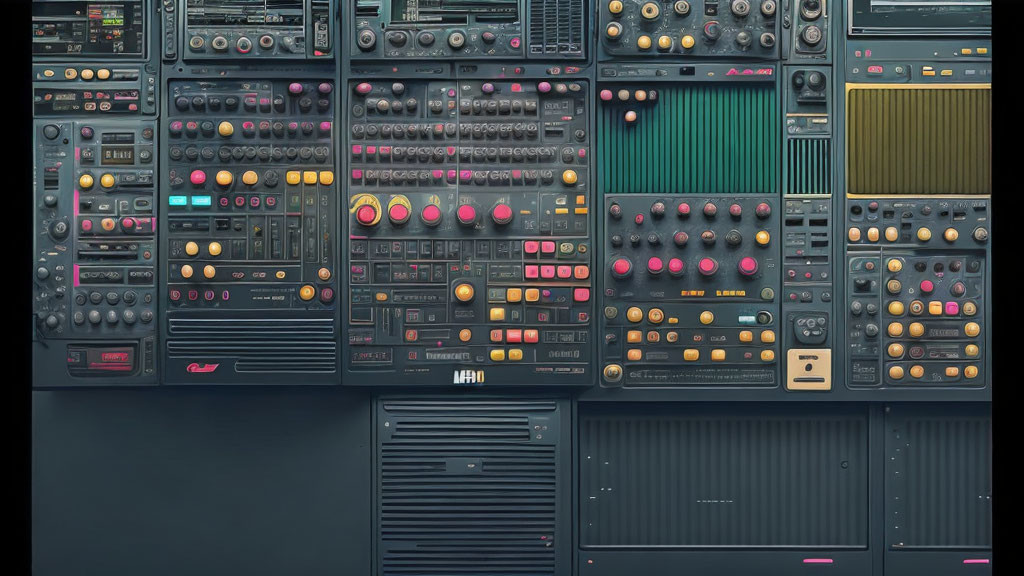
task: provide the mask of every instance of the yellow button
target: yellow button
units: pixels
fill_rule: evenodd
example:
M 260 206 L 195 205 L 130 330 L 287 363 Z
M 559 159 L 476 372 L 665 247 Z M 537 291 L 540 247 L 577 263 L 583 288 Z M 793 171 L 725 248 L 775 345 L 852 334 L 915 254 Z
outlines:
M 888 328 L 888 332 L 889 336 L 894 337 L 898 337 L 903 335 L 904 329 L 903 325 L 898 322 L 894 322 L 889 324 Z
M 760 339 L 762 343 L 774 343 L 776 340 L 776 336 L 773 330 L 763 330 L 760 335 Z
M 490 309 L 489 317 L 491 322 L 504 321 L 506 318 L 506 312 L 505 308 L 501 307 L 494 307 Z
M 471 330 L 467 329 L 461 329 L 458 336 L 460 341 L 466 342 L 470 341 L 472 334 Z
M 919 378 L 923 377 L 924 373 L 924 368 L 919 365 L 913 365 L 910 370 L 910 375 L 914 378 Z
M 111 231 L 114 229 L 116 224 L 114 218 L 104 218 L 101 222 L 101 227 L 106 231 Z
M 660 341 L 660 334 L 656 331 L 648 331 L 646 337 L 647 341 L 650 343 L 656 343 Z
M 943 306 L 941 301 L 930 301 L 928 304 L 928 311 L 930 315 L 938 316 L 942 315 L 943 311 Z
M 514 361 L 518 361 L 522 360 L 523 356 L 523 351 L 520 349 L 510 349 L 508 353 L 509 360 Z
M 723 349 L 713 349 L 711 352 L 711 361 L 724 361 L 726 357 L 726 351 Z
M 199 252 L 199 247 L 197 243 L 192 241 L 188 241 L 185 246 L 185 251 L 187 255 L 192 256 L 196 256 Z
M 606 29 L 606 35 L 610 38 L 615 38 L 619 36 L 621 32 L 621 26 L 616 23 L 609 23 Z
M 462 302 L 468 302 L 473 299 L 475 292 L 474 287 L 470 284 L 464 283 L 458 285 L 455 289 L 455 295 L 458 300 Z
M 495 343 L 502 342 L 503 338 L 503 331 L 500 329 L 490 330 L 490 341 Z
M 669 331 L 671 332 L 666 333 L 666 341 L 670 343 L 674 343 L 678 341 L 679 336 L 677 332 L 673 331 Z
M 663 50 L 667 50 L 671 48 L 672 44 L 671 36 L 663 35 L 658 38 L 658 45 L 659 49 Z
M 73 68 L 67 68 L 64 72 L 65 78 L 71 80 L 69 79 L 73 79 L 77 78 L 78 74 L 77 70 Z
M 627 343 L 638 343 L 642 342 L 643 338 L 642 331 L 638 330 L 631 330 L 627 332 Z
M 93 186 L 94 182 L 93 177 L 89 174 L 82 174 L 79 179 L 79 184 L 80 188 L 85 189 L 89 189 Z
M 699 351 L 696 349 L 685 349 L 683 355 L 684 361 L 697 361 L 699 358 Z
M 903 264 L 901 260 L 894 258 L 887 260 L 887 269 L 891 272 L 898 272 L 902 270 Z
M 886 240 L 890 242 L 894 242 L 898 240 L 899 236 L 898 228 L 894 227 L 887 227 L 884 232 Z
M 222 252 L 222 245 L 218 242 L 211 242 L 208 246 L 208 253 L 212 256 L 219 256 Z
M 973 365 L 965 367 L 964 372 L 964 376 L 969 379 L 972 379 L 978 376 L 979 371 L 978 367 Z
M 304 171 L 302 174 L 304 184 L 313 185 L 317 183 L 317 173 L 314 171 Z
M 972 344 L 970 344 L 965 347 L 965 355 L 969 357 L 977 357 L 979 354 L 979 346 Z
M 903 303 L 899 301 L 891 301 L 888 306 L 888 310 L 889 314 L 895 316 L 899 316 L 903 315 L 905 311 L 905 307 Z
M 960 372 L 958 367 L 952 366 L 945 368 L 945 376 L 952 378 L 958 377 Z
M 637 307 L 631 307 L 627 309 L 626 314 L 627 318 L 630 322 L 637 323 L 642 321 L 643 317 L 643 313 L 641 309 Z
M 510 303 L 519 303 L 522 299 L 522 288 L 509 288 L 506 293 L 506 301 Z
M 108 173 L 102 175 L 100 181 L 101 186 L 105 188 L 112 188 L 115 184 L 115 177 Z
M 973 302 L 967 302 L 962 306 L 962 311 L 965 315 L 969 316 L 973 316 L 977 311 L 977 305 Z
M 904 378 L 904 369 L 900 366 L 891 366 L 888 372 L 891 379 L 898 380 Z
M 681 40 L 681 44 L 684 49 L 689 49 L 695 45 L 695 41 L 692 35 L 684 35 Z
M 878 228 L 874 227 L 870 227 L 867 232 L 867 236 L 868 240 L 872 242 L 878 242 L 880 235 Z
M 539 289 L 534 288 L 530 288 L 525 290 L 525 300 L 528 302 L 535 302 L 539 300 L 540 296 Z
M 660 324 L 664 319 L 664 314 L 662 310 L 658 308 L 651 308 L 648 313 L 648 322 L 655 324 Z
M 608 8 L 610 13 L 614 14 L 618 14 L 622 12 L 623 8 L 623 3 L 619 0 L 614 0 L 609 3 Z
M 606 380 L 611 381 L 617 381 L 621 377 L 622 371 L 621 366 L 614 364 L 605 367 L 603 373 Z
M 860 241 L 861 237 L 861 233 L 860 229 L 855 227 L 851 227 L 848 232 L 848 239 L 852 242 L 856 242 Z
M 922 76 L 935 76 L 935 71 L 933 70 L 922 70 Z
M 753 342 L 753 336 L 752 331 L 744 330 L 739 333 L 739 342 Z
M 954 72 L 950 69 L 942 69 L 940 73 L 941 76 L 952 76 Z
M 47 69 L 43 71 L 43 76 L 48 78 L 53 77 L 55 73 L 52 69 Z
M 500 362 L 505 360 L 505 350 L 501 349 L 490 350 L 490 360 L 496 362 Z
M 216 175 L 216 183 L 222 186 L 227 186 L 231 184 L 233 180 L 233 176 L 231 172 L 224 170 L 220 170 Z
M 234 128 L 232 124 L 227 121 L 222 121 L 218 127 L 218 133 L 223 137 L 230 137 L 234 132 Z
M 905 349 L 903 345 L 898 343 L 893 343 L 888 346 L 887 351 L 888 355 L 893 358 L 899 358 L 903 356 Z
M 319 174 L 320 185 L 329 185 L 333 184 L 334 180 L 334 173 L 330 171 L 321 171 Z
M 562 176 L 562 181 L 567 185 L 573 185 L 577 183 L 578 177 L 577 173 L 573 170 L 564 170 Z
M 652 44 L 652 41 L 650 37 L 646 35 L 641 35 L 637 40 L 637 45 L 638 49 L 642 50 L 646 50 L 650 48 Z
M 770 234 L 766 231 L 762 230 L 757 232 L 755 236 L 755 240 L 758 245 L 765 246 L 769 245 L 770 239 Z
M 94 74 L 93 70 L 89 69 L 83 69 L 81 72 L 81 78 L 84 80 L 92 80 L 94 76 Z
M 763 350 L 760 354 L 761 360 L 767 362 L 773 361 L 775 358 L 775 354 L 773 350 Z
M 958 231 L 954 228 L 947 228 L 943 234 L 943 238 L 948 242 L 952 243 L 957 240 L 959 235 Z
M 97 72 L 97 78 L 100 80 L 107 80 L 110 76 L 110 71 L 107 69 L 99 69 Z
M 965 334 L 970 337 L 977 337 L 980 333 L 980 326 L 974 322 L 970 322 L 965 325 L 964 330 Z
M 375 300 L 379 302 L 386 302 L 388 299 L 388 294 L 384 292 L 379 292 L 375 294 Z
M 258 175 L 255 171 L 250 171 L 243 172 L 242 178 L 242 182 L 247 185 L 251 186 L 257 184 L 259 180 Z
M 206 265 L 203 270 L 203 274 L 207 279 L 211 279 L 215 277 L 216 271 L 215 267 L 212 265 Z
M 182 277 L 187 279 L 192 277 L 194 272 L 192 266 L 186 264 L 181 267 L 180 271 Z
M 299 171 L 287 171 L 286 174 L 286 183 L 290 185 L 298 185 L 301 179 L 301 175 Z
M 332 274 L 330 270 L 325 267 L 321 267 L 318 271 L 317 275 L 320 280 L 325 282 L 330 279 Z
M 700 323 L 706 325 L 711 324 L 714 320 L 714 314 L 710 311 L 702 311 L 699 316 Z
M 961 54 L 964 55 L 971 55 L 974 51 L 970 48 L 962 48 L 961 50 Z
M 642 351 L 639 349 L 631 349 L 627 351 L 627 360 L 632 361 L 638 361 L 642 359 Z
M 929 241 L 933 235 L 928 227 L 923 227 L 917 230 L 917 237 L 920 241 L 925 242 Z
M 976 49 L 977 54 L 982 55 L 987 54 L 989 50 L 987 50 L 989 49 L 984 47 L 980 47 Z
M 275 272 L 275 278 L 276 278 L 280 280 L 284 280 L 286 277 L 286 272 L 282 270 L 279 270 Z

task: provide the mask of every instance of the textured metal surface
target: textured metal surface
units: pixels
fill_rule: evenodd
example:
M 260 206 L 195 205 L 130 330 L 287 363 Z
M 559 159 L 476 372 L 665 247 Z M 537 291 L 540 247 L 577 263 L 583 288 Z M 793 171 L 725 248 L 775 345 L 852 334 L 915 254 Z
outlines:
M 561 480 L 559 473 L 559 407 L 555 401 L 478 401 L 382 400 L 378 405 L 378 568 L 380 575 L 459 575 L 556 574 L 559 563 L 556 544 L 561 538 L 558 527 L 558 500 Z
M 887 544 L 891 549 L 990 548 L 992 541 L 992 478 L 991 419 L 988 406 L 961 407 L 957 410 L 924 410 L 914 407 L 893 407 L 886 417 L 886 520 Z
M 773 85 L 751 85 L 696 84 L 679 87 L 657 86 L 657 100 L 633 105 L 639 118 L 632 124 L 624 121 L 625 105 L 607 103 L 598 107 L 598 165 L 604 193 L 692 193 L 696 194 L 777 193 L 779 161 L 779 115 L 777 95 Z
M 816 139 L 802 138 L 788 140 L 786 172 L 787 184 L 785 194 L 831 194 L 832 165 L 831 158 L 831 139 Z
M 887 86 L 883 88 L 851 86 L 847 93 L 847 175 L 848 194 L 992 194 L 992 111 L 990 86 L 978 87 L 950 85 L 939 87 Z
M 580 542 L 583 547 L 652 546 L 675 547 L 864 547 L 867 543 L 868 461 L 867 414 L 863 409 L 816 409 L 814 416 L 791 408 L 767 410 L 750 406 L 695 406 L 689 405 L 619 406 L 612 409 L 589 406 L 580 409 Z

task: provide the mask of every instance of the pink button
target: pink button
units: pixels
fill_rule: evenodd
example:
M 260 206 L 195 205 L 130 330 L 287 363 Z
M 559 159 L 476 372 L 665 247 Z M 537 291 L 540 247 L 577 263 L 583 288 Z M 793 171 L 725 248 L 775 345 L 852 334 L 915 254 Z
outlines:
M 254 196 L 252 197 L 251 197 L 249 202 L 252 207 L 254 208 L 259 207 L 260 203 L 260 197 L 258 196 Z
M 653 257 L 648 260 L 647 266 L 648 270 L 651 274 L 660 274 L 664 269 L 664 264 L 661 258 Z
M 750 276 L 756 273 L 758 269 L 758 263 L 753 257 L 746 257 L 741 259 L 738 265 L 738 269 L 741 274 L 745 276 Z
M 92 230 L 93 226 L 93 222 L 90 220 L 83 220 L 81 223 L 81 229 L 86 232 L 88 232 Z
M 362 180 L 363 176 L 363 171 L 359 169 L 353 169 L 352 172 L 352 179 L 356 181 Z
M 541 266 L 540 274 L 542 278 L 549 279 L 555 277 L 555 266 L 546 265 Z
M 393 204 L 389 210 L 389 219 L 396 224 L 401 224 L 407 221 L 410 215 L 408 208 L 402 204 Z
M 671 258 L 668 264 L 668 268 L 671 274 L 677 275 L 683 272 L 684 268 L 684 264 L 682 260 L 677 258 Z
M 589 278 L 590 272 L 589 267 L 585 265 L 576 265 L 573 270 L 573 274 L 574 278 L 579 279 L 585 279 Z
M 527 329 L 529 330 L 524 330 L 524 341 L 527 343 L 537 343 L 539 339 L 539 330 L 531 330 Z
M 371 92 L 372 88 L 371 84 L 367 83 L 361 83 L 356 86 L 355 90 L 358 94 L 363 95 L 367 94 Z
M 432 171 L 432 177 L 436 180 L 437 180 L 441 179 L 444 175 L 444 171 L 442 170 L 437 170 L 437 169 Z
M 925 280 L 920 283 L 920 288 L 921 292 L 927 294 L 931 293 L 934 289 L 934 285 L 930 280 Z
M 688 216 L 690 213 L 690 208 L 689 204 L 685 203 L 678 204 L 677 211 L 680 216 Z
M 459 173 L 459 177 L 461 181 L 466 182 L 470 181 L 472 178 L 472 172 L 469 170 L 460 170 Z
M 204 171 L 200 170 L 193 170 L 190 176 L 190 180 L 193 185 L 202 185 L 206 180 L 206 175 Z
M 352 147 L 352 151 L 353 155 L 361 155 L 363 152 L 363 146 L 361 145 L 353 145 Z
M 572 276 L 572 266 L 558 266 L 556 273 L 558 278 L 566 279 Z
M 464 225 L 470 225 L 474 223 L 476 219 L 476 211 L 472 206 L 465 204 L 458 207 L 457 214 L 458 220 Z
M 447 173 L 446 178 L 448 182 L 453 183 L 454 183 L 456 179 L 457 171 L 453 169 L 447 171 Z
M 742 214 L 742 205 L 734 203 L 730 206 L 729 211 L 730 215 L 734 217 L 740 217 Z
M 552 88 L 551 84 L 545 81 L 539 83 L 537 87 L 539 92 L 544 93 L 550 92 Z
M 375 155 L 377 152 L 377 147 L 374 145 L 368 145 L 366 149 L 368 155 Z
M 631 268 L 631 265 L 628 259 L 623 258 L 615 260 L 613 264 L 613 271 L 616 275 L 621 276 L 628 274 Z
M 518 329 L 510 329 L 506 331 L 506 341 L 509 343 L 522 343 L 522 330 Z
M 524 241 L 524 252 L 527 254 L 534 254 L 538 252 L 539 248 L 539 243 L 536 241 Z
M 429 226 L 435 226 L 440 223 L 442 216 L 440 209 L 436 205 L 430 204 L 423 208 L 421 215 L 422 220 Z
M 544 253 L 554 253 L 555 249 L 555 243 L 551 241 L 543 241 L 541 244 L 541 251 Z
M 708 276 L 713 275 L 717 271 L 718 265 L 716 261 L 711 258 L 702 258 L 698 265 L 699 272 L 703 275 Z
M 368 205 L 364 205 L 359 207 L 356 213 L 357 222 L 365 226 L 371 225 L 376 218 L 376 209 L 372 206 Z
M 574 300 L 578 302 L 584 302 L 589 301 L 590 295 L 590 290 L 587 288 L 575 288 L 574 291 Z
M 525 277 L 528 279 L 535 279 L 539 277 L 539 267 L 536 265 L 526 265 L 525 268 Z
M 497 204 L 492 211 L 492 219 L 498 224 L 508 224 L 513 219 L 513 213 L 511 207 L 505 204 Z
M 600 93 L 600 99 L 603 101 L 609 101 L 612 99 L 613 95 L 611 91 L 609 90 L 602 90 Z
M 326 121 L 320 123 L 319 128 L 321 132 L 329 132 L 331 128 L 331 123 Z
M 947 302 L 945 305 L 945 314 L 951 316 L 958 315 L 959 311 L 959 306 L 957 302 Z

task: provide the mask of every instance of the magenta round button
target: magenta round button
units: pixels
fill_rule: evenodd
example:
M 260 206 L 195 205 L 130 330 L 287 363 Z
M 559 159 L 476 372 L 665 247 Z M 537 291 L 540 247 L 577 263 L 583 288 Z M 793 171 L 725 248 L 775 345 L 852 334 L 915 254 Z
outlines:
M 403 224 L 410 218 L 410 212 L 407 207 L 402 204 L 395 204 L 390 207 L 388 215 L 392 223 L 397 224 Z
M 624 258 L 619 258 L 613 262 L 612 268 L 613 274 L 617 277 L 622 278 L 628 276 L 631 271 L 631 265 L 630 261 Z
M 370 205 L 364 205 L 359 207 L 356 213 L 357 222 L 365 226 L 373 225 L 374 221 L 376 218 L 376 209 Z
M 930 280 L 925 280 L 920 283 L 920 289 L 922 293 L 928 294 L 934 291 L 934 285 Z
M 476 219 L 476 211 L 471 205 L 464 204 L 459 207 L 457 211 L 457 217 L 460 223 L 464 225 L 472 225 Z
M 679 216 L 684 217 L 689 216 L 690 212 L 690 207 L 688 203 L 683 202 L 678 205 L 677 210 Z
M 541 81 L 537 87 L 539 92 L 544 93 L 550 92 L 552 88 L 551 84 L 545 81 Z
M 359 83 L 355 88 L 355 90 L 358 94 L 363 95 L 370 93 L 372 90 L 372 85 L 368 83 Z
M 648 271 L 652 274 L 660 274 L 664 269 L 664 263 L 660 258 L 656 257 L 651 257 L 648 261 L 647 265 Z
M 204 171 L 200 170 L 191 171 L 190 180 L 193 185 L 201 185 L 205 183 L 206 179 L 206 175 Z
M 756 259 L 749 257 L 743 257 L 738 264 L 738 269 L 741 274 L 745 276 L 751 276 L 757 272 L 758 266 Z
M 683 273 L 684 269 L 684 263 L 681 259 L 673 258 L 669 260 L 668 266 L 669 272 L 673 275 L 679 275 Z
M 699 272 L 705 276 L 710 276 L 716 273 L 718 268 L 718 263 L 714 259 L 710 258 L 703 258 L 699 261 L 698 268 Z
M 439 208 L 436 205 L 430 204 L 423 208 L 421 214 L 421 218 L 426 225 L 431 226 L 435 226 L 439 224 L 442 218 L 442 214 Z
M 495 222 L 502 225 L 510 223 L 513 218 L 513 212 L 510 206 L 503 204 L 497 204 L 492 211 L 492 217 Z

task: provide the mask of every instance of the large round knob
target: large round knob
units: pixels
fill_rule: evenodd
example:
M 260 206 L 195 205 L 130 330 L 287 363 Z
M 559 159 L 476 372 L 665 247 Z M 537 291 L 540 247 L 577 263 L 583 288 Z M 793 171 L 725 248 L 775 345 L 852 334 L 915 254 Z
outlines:
M 375 224 L 377 219 L 377 211 L 375 207 L 369 204 L 365 204 L 356 209 L 356 219 L 358 223 L 364 226 L 371 226 Z
M 454 31 L 449 34 L 447 41 L 449 45 L 452 49 L 458 50 L 462 48 L 465 44 L 466 38 L 465 34 L 460 31 Z
M 749 0 L 734 0 L 731 4 L 731 9 L 732 13 L 738 17 L 743 17 L 748 15 L 750 10 L 750 5 Z
M 460 224 L 464 226 L 471 226 L 475 224 L 477 216 L 475 208 L 467 203 L 459 207 L 457 211 L 457 218 Z
M 474 287 L 468 283 L 463 283 L 456 286 L 454 292 L 456 299 L 464 303 L 472 301 L 475 293 Z
M 420 216 L 425 225 L 433 227 L 439 225 L 442 219 L 442 213 L 439 207 L 433 204 L 429 204 L 423 208 Z
M 704 26 L 703 32 L 705 37 L 708 42 L 714 42 L 721 37 L 721 27 L 718 21 L 709 21 Z
M 741 275 L 749 277 L 754 275 L 758 270 L 758 264 L 757 260 L 751 257 L 743 257 L 738 264 L 738 270 Z
M 499 225 L 507 225 L 513 220 L 513 212 L 510 206 L 502 203 L 497 205 L 492 209 L 491 216 L 495 223 Z
M 958 231 L 952 227 L 945 230 L 943 234 L 943 237 L 947 242 L 952 243 L 958 239 L 959 235 Z
M 357 44 L 360 49 L 364 51 L 368 51 L 373 49 L 376 43 L 376 35 L 372 30 L 366 29 L 358 31 L 357 38 Z
M 810 46 L 815 46 L 822 40 L 822 31 L 817 25 L 811 25 L 804 28 L 800 35 L 801 40 L 806 44 Z
M 629 277 L 632 273 L 632 264 L 627 258 L 619 258 L 614 260 L 611 266 L 612 275 L 616 278 L 621 279 Z
M 698 272 L 704 276 L 709 277 L 715 274 L 718 270 L 718 263 L 714 258 L 706 257 L 700 260 L 698 264 Z
M 660 258 L 656 257 L 651 257 L 648 261 L 647 266 L 648 272 L 652 275 L 658 275 L 663 272 L 665 267 L 663 262 Z

